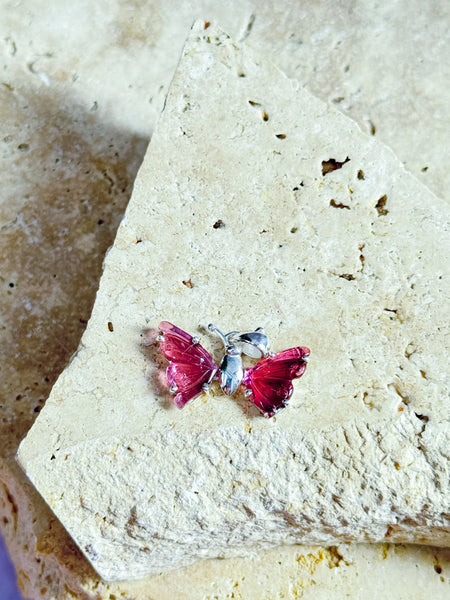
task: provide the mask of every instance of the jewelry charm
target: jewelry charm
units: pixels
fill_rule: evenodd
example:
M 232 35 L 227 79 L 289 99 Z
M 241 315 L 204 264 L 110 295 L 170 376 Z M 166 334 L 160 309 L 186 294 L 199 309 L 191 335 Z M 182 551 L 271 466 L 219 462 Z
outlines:
M 263 329 L 259 328 L 253 332 L 241 333 L 234 331 L 224 335 L 214 324 L 209 324 L 209 329 L 220 337 L 225 347 L 225 353 L 218 367 L 212 357 L 200 344 L 199 340 L 168 322 L 162 321 L 159 326 L 161 333 L 159 337 L 161 351 L 170 364 L 167 368 L 167 378 L 171 391 L 175 394 L 174 403 L 181 408 L 208 389 L 212 381 L 217 378 L 224 393 L 232 396 L 239 388 L 243 389 L 245 396 L 257 406 L 265 417 L 270 417 L 286 406 L 293 392 L 292 380 L 298 378 L 304 373 L 310 352 L 308 348 L 299 346 L 275 354 L 268 351 L 268 339 Z M 243 369 L 242 354 L 255 358 L 262 358 L 254 367 Z

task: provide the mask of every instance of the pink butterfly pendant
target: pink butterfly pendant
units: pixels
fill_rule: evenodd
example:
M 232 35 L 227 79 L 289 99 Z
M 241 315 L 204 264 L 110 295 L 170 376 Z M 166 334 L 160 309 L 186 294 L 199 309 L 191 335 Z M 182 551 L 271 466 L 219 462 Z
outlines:
M 225 335 L 212 324 L 208 327 L 220 336 L 226 348 L 226 352 L 219 367 L 208 352 L 200 345 L 199 340 L 164 320 L 159 326 L 161 334 L 159 338 L 161 352 L 169 362 L 167 369 L 167 378 L 171 391 L 175 394 L 174 402 L 180 409 L 207 390 L 212 381 L 217 378 L 223 391 L 228 395 L 234 394 L 238 389 L 243 388 L 246 397 L 256 405 L 265 417 L 271 417 L 286 406 L 293 392 L 292 380 L 301 377 L 305 370 L 310 350 L 305 347 L 295 347 L 273 355 L 267 351 L 268 341 L 262 327 L 251 333 L 240 334 L 236 331 Z M 250 368 L 244 369 L 242 363 L 242 353 L 254 358 L 265 357 Z

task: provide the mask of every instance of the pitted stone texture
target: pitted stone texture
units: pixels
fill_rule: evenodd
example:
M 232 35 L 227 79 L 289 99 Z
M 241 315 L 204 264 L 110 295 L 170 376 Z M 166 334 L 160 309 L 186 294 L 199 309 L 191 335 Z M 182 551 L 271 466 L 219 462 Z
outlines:
M 44 598 L 54 600 L 79 598 L 85 600 L 109 599 L 124 597 L 140 600 L 196 600 L 200 598 L 220 600 L 234 598 L 253 600 L 302 597 L 307 600 L 326 600 L 331 597 L 341 600 L 359 594 L 370 600 L 379 600 L 381 594 L 401 600 L 436 598 L 444 600 L 448 597 L 448 573 L 450 569 L 450 549 L 386 543 L 380 544 L 343 544 L 329 547 L 301 546 L 285 546 L 257 553 L 249 557 L 201 561 L 186 568 L 132 582 L 106 582 L 97 575 L 78 550 L 50 509 L 42 511 L 37 493 L 27 481 L 17 476 L 18 465 L 7 466 L 0 461 L 0 473 L 2 480 L 8 487 L 8 496 L 0 496 L 0 509 L 2 517 L 2 531 L 7 533 L 18 572 L 19 582 L 26 598 Z
M 37 415 L 53 383 L 77 345 L 91 309 L 104 252 L 110 244 L 130 191 L 134 174 L 162 103 L 187 30 L 196 14 L 219 20 L 231 34 L 259 47 L 287 72 L 370 130 L 370 119 L 376 127 L 375 136 L 395 149 L 400 159 L 436 192 L 447 196 L 445 156 L 449 154 L 447 128 L 443 125 L 448 104 L 448 43 L 448 2 L 436 2 L 427 7 L 421 2 L 334 4 L 332 11 L 328 2 L 302 3 L 252 3 L 182 2 L 175 11 L 166 12 L 167 3 L 108 1 L 105 5 L 61 0 L 57 6 L 42 0 L 24 3 L 2 2 L 0 46 L 2 66 L 1 105 L 2 198 L 1 218 L 2 236 L 2 350 L 0 391 L 2 410 L 0 452 L 10 463 L 20 441 Z M 1 499 L 8 508 L 10 492 L 21 507 L 29 504 L 19 530 L 1 522 L 27 597 L 72 598 L 73 592 L 109 598 L 108 589 L 86 563 L 40 497 L 27 485 L 23 473 L 11 464 L 12 477 L 1 478 Z M 436 596 L 441 575 L 433 570 L 433 550 L 404 549 L 401 562 L 392 551 L 381 563 L 375 549 L 359 554 L 357 549 L 346 549 L 347 568 L 318 570 L 302 580 L 302 571 L 296 570 L 295 550 L 285 549 L 280 567 L 275 553 L 249 565 L 248 560 L 234 561 L 229 579 L 245 577 L 244 598 L 289 594 L 291 576 L 302 593 L 317 596 L 319 587 L 344 595 L 360 588 L 362 571 L 372 572 L 374 577 L 365 580 L 365 597 L 378 593 L 388 572 L 387 588 L 398 583 L 396 597 L 410 597 L 407 579 L 417 581 L 416 559 L 420 567 L 423 597 Z M 114 594 L 146 598 L 160 585 L 159 597 L 175 597 L 170 588 L 173 577 L 158 583 L 153 577 L 136 586 L 126 583 L 114 588 Z M 212 568 L 224 598 L 228 589 L 220 575 L 225 561 L 208 564 L 198 581 L 185 570 L 177 584 L 178 595 L 187 598 L 183 577 L 208 596 L 210 590 L 202 584 Z M 278 567 L 268 582 L 263 561 Z
M 234 556 L 279 543 L 384 540 L 448 544 L 448 419 L 445 340 L 448 273 L 440 257 L 448 246 L 448 207 L 408 174 L 390 151 L 362 133 L 354 123 L 320 102 L 247 47 L 236 44 L 218 28 L 197 24 L 189 39 L 115 243 L 108 255 L 92 317 L 75 358 L 56 384 L 45 407 L 20 450 L 19 458 L 27 473 L 104 579 L 131 578 L 182 566 L 202 557 Z M 178 412 L 157 382 L 158 349 L 139 347 L 139 335 L 165 317 L 193 334 L 212 320 L 227 329 L 265 324 L 276 350 L 301 342 L 312 348 L 309 370 L 296 387 L 290 407 L 268 422 L 244 400 L 234 401 L 217 391 Z M 219 218 L 226 226 L 213 228 Z
M 184 433 L 172 430 L 136 438 L 91 440 L 57 453 L 48 474 L 40 474 L 39 485 L 53 491 L 47 498 L 51 507 L 63 516 L 65 526 L 75 534 L 78 544 L 95 560 L 111 553 L 113 548 L 125 535 L 135 547 L 134 553 L 122 553 L 122 565 L 114 565 L 117 578 L 145 576 L 150 561 L 155 571 L 166 571 L 167 565 L 186 562 L 186 552 L 198 547 L 203 556 L 241 556 L 250 550 L 246 546 L 249 539 L 254 549 L 304 539 L 313 544 L 334 545 L 339 538 L 348 541 L 397 540 L 441 544 L 448 544 L 448 535 L 439 525 L 440 517 L 435 515 L 449 486 L 445 478 L 446 460 L 441 458 L 438 465 L 428 464 L 428 458 L 445 456 L 447 441 L 442 434 L 436 439 L 424 438 L 421 421 L 412 423 L 405 415 L 393 426 L 360 426 L 353 424 L 334 430 L 305 432 L 273 429 L 265 436 L 232 429 Z M 437 483 L 430 483 L 431 473 L 436 473 Z M 100 535 L 91 535 L 99 527 Z M 94 474 L 92 456 L 96 457 Z M 400 485 L 407 493 L 399 493 Z
M 2 44 L 7 63 L 4 82 L 15 87 L 14 70 L 20 69 L 19 80 L 34 79 L 45 91 L 60 83 L 89 109 L 111 118 L 116 128 L 126 130 L 129 135 L 149 135 L 160 112 L 187 31 L 196 17 L 218 22 L 236 39 L 243 40 L 262 51 L 290 76 L 296 78 L 312 92 L 353 118 L 366 130 L 391 147 L 410 170 L 424 181 L 436 194 L 449 198 L 445 157 L 450 154 L 448 135 L 450 94 L 449 90 L 450 66 L 445 58 L 450 53 L 450 43 L 447 28 L 450 16 L 449 4 L 443 0 L 425 4 L 420 0 L 404 0 L 376 4 L 365 0 L 354 3 L 318 1 L 314 2 L 261 2 L 257 0 L 218 2 L 214 0 L 186 0 L 178 3 L 176 12 L 167 2 L 158 0 L 102 1 L 94 9 L 91 2 L 62 0 L 54 6 L 45 0 L 34 0 L 23 6 L 10 1 L 4 1 L 0 28 Z

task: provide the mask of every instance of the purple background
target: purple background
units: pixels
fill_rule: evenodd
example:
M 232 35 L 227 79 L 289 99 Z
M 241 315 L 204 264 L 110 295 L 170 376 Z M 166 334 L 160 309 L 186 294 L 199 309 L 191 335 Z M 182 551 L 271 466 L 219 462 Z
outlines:
M 2 535 L 0 533 L 0 600 L 23 600 L 23 597 L 19 590 L 16 580 L 16 573 L 3 539 Z

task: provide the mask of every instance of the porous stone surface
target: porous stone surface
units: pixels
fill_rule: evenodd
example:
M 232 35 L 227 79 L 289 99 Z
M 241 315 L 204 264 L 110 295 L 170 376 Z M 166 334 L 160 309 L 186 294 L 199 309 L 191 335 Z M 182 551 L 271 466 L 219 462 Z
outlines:
M 56 6 L 43 0 L 31 0 L 27 3 L 3 2 L 0 8 L 0 56 L 2 71 L 0 90 L 1 201 L 0 346 L 0 456 L 0 525 L 17 568 L 20 584 L 27 598 L 63 599 L 125 597 L 130 598 L 205 597 L 318 597 L 331 591 L 336 599 L 362 592 L 366 598 L 378 597 L 386 589 L 398 598 L 447 598 L 448 557 L 444 549 L 396 546 L 396 552 L 386 552 L 384 547 L 341 546 L 346 563 L 309 573 L 295 557 L 311 555 L 307 546 L 259 553 L 258 560 L 207 561 L 165 577 L 148 577 L 137 583 L 105 584 L 91 568 L 53 514 L 13 461 L 17 447 L 40 410 L 55 380 L 75 349 L 90 313 L 105 251 L 112 241 L 146 145 L 160 110 L 186 33 L 196 15 L 219 20 L 232 35 L 257 47 L 314 93 L 358 121 L 362 128 L 393 147 L 405 165 L 440 195 L 449 198 L 444 157 L 448 155 L 448 60 L 448 3 L 442 0 L 429 5 L 417 0 L 376 5 L 361 0 L 357 4 L 229 2 L 180 2 L 174 12 L 165 1 L 92 3 L 61 0 Z M 325 548 L 313 551 L 315 557 L 328 554 Z M 240 583 L 229 591 L 228 582 Z
M 354 123 L 314 97 L 244 45 L 236 44 L 216 26 L 198 22 L 187 44 L 113 248 L 108 253 L 93 313 L 76 356 L 57 382 L 41 414 L 19 450 L 19 459 L 28 475 L 95 568 L 107 580 L 139 577 L 183 566 L 199 558 L 234 557 L 278 544 L 392 540 L 449 544 L 448 418 L 445 337 L 448 333 L 444 309 L 449 287 L 447 270 L 440 257 L 448 246 L 448 207 L 406 172 L 391 151 L 360 131 Z M 228 399 L 218 390 L 178 412 L 157 377 L 162 366 L 157 347 L 139 345 L 163 317 L 194 334 L 212 320 L 227 330 L 265 324 L 275 351 L 300 342 L 312 348 L 309 370 L 297 386 L 290 407 L 272 420 L 265 420 L 243 399 Z M 218 348 L 205 338 L 214 353 Z
M 437 194 L 449 198 L 445 157 L 450 153 L 448 136 L 450 93 L 449 89 L 450 65 L 444 58 L 450 51 L 447 27 L 450 17 L 450 4 L 444 0 L 425 4 L 420 0 L 374 3 L 369 0 L 359 0 L 355 3 L 320 1 L 312 2 L 284 2 L 193 0 L 178 2 L 175 11 L 170 3 L 159 0 L 102 0 L 94 6 L 86 0 L 60 0 L 57 6 L 42 0 L 32 0 L 24 4 L 6 0 L 2 4 L 1 39 L 8 69 L 4 72 L 5 83 L 22 85 L 34 80 L 45 93 L 60 85 L 71 94 L 66 107 L 71 109 L 74 98 L 100 117 L 105 126 L 112 125 L 127 134 L 149 135 L 159 114 L 188 30 L 196 17 L 219 22 L 232 37 L 258 48 L 290 76 L 294 77 L 314 93 L 357 121 L 362 128 L 393 148 L 403 162 Z M 20 72 L 19 80 L 14 81 L 16 68 Z
M 144 600 L 200 600 L 226 600 L 230 599 L 253 600 L 293 599 L 326 600 L 331 597 L 342 599 L 362 595 L 370 600 L 378 600 L 381 592 L 398 600 L 437 598 L 444 600 L 448 597 L 448 575 L 450 568 L 450 549 L 387 543 L 379 544 L 343 544 L 327 547 L 301 545 L 283 546 L 247 557 L 200 561 L 186 568 L 132 582 L 107 582 L 99 578 L 50 510 L 42 511 L 37 493 L 27 481 L 17 476 L 13 469 L 8 470 L 2 467 L 0 473 L 4 482 L 9 486 L 9 498 L 0 503 L 1 512 L 11 520 L 7 527 L 16 529 L 10 545 L 18 571 L 19 581 L 26 598 L 33 600 L 38 598 L 96 600 L 101 597 L 110 600 L 120 598 Z

